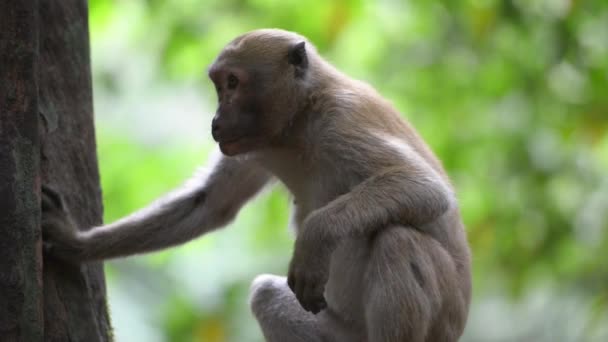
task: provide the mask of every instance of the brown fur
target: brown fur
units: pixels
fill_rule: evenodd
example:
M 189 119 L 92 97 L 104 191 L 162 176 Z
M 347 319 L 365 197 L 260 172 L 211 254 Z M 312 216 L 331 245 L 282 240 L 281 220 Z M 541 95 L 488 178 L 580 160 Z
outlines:
M 150 251 L 181 243 L 228 223 L 244 203 L 276 176 L 294 195 L 293 224 L 298 235 L 288 277 L 260 275 L 252 285 L 251 307 L 268 341 L 456 341 L 464 330 L 470 298 L 470 254 L 453 189 L 441 164 L 417 133 L 399 114 L 392 105 L 366 84 L 350 79 L 321 58 L 306 39 L 294 33 L 278 30 L 257 30 L 236 38 L 220 54 L 208 72 L 218 89 L 219 107 L 215 117 L 213 134 L 225 156 L 218 157 L 209 173 L 195 177 L 194 183 L 143 210 L 117 222 L 81 233 L 72 228 L 61 210 L 47 210 L 45 230 L 52 254 L 72 260 L 109 258 Z M 229 77 L 237 77 L 238 85 L 230 88 Z M 295 49 L 300 42 L 305 42 L 305 50 Z

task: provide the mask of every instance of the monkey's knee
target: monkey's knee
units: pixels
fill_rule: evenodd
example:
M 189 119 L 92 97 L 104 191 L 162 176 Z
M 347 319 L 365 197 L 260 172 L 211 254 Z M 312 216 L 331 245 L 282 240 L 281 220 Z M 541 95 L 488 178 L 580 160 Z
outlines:
M 288 290 L 286 277 L 284 277 L 268 274 L 257 275 L 252 282 L 250 289 L 249 304 L 252 311 L 256 316 L 263 315 L 268 309 L 268 307 L 279 301 L 281 297 L 285 296 L 285 291 Z
M 369 279 L 379 279 L 391 274 L 394 279 L 381 283 L 374 282 L 370 284 L 367 295 L 368 306 L 366 310 L 369 337 L 371 341 L 456 341 L 463 332 L 467 303 L 461 296 L 463 286 L 460 282 L 453 257 L 434 239 L 413 229 L 406 227 L 391 227 L 378 235 L 370 258 Z M 394 322 L 393 327 L 385 322 Z M 382 297 L 386 301 L 377 301 Z

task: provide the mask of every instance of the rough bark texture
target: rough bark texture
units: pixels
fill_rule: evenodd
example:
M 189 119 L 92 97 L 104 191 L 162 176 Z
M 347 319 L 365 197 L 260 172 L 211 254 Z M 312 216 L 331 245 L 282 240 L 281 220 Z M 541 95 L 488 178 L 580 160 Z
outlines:
M 46 258 L 42 273 L 40 265 L 39 194 L 40 180 L 61 193 L 74 219 L 80 227 L 89 227 L 102 223 L 102 209 L 94 132 L 88 33 L 87 0 L 1 0 L 0 5 L 0 185 L 0 234 L 0 341 L 107 341 L 112 339 L 105 298 L 105 282 L 102 263 L 90 263 L 80 266 L 70 265 Z
M 38 42 L 37 17 L 37 1 L 3 0 L 0 3 L 0 341 L 38 341 L 42 339 L 43 333 L 41 266 L 39 216 L 39 167 L 38 114 L 36 66 Z
M 40 93 L 39 108 L 46 124 L 41 146 L 41 169 L 43 182 L 50 185 L 62 194 L 73 217 L 80 228 L 102 224 L 102 207 L 96 151 L 93 117 L 91 77 L 88 32 L 88 10 L 86 0 L 40 0 L 40 42 L 39 77 Z M 72 266 L 45 259 L 43 276 L 44 294 L 45 341 L 106 341 L 110 339 L 110 327 L 105 298 L 105 282 L 102 263 L 94 263 Z

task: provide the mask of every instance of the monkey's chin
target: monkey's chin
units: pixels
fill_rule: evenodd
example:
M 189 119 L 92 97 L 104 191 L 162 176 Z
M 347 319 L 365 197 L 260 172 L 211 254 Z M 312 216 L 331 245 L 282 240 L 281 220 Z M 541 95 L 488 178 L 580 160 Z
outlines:
M 231 142 L 219 143 L 219 146 L 222 153 L 227 156 L 234 156 L 242 152 L 242 147 L 239 141 L 235 141 Z

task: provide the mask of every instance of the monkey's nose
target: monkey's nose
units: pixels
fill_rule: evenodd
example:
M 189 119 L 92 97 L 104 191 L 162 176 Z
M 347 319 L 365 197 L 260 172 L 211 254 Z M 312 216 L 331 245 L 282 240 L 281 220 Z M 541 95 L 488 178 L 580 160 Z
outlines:
M 212 133 L 215 134 L 220 130 L 220 128 L 217 117 L 214 117 L 212 121 Z
M 220 132 L 220 127 L 217 116 L 213 118 L 211 126 L 212 130 L 212 132 L 211 132 L 214 139 L 215 140 L 217 141 L 219 132 Z

